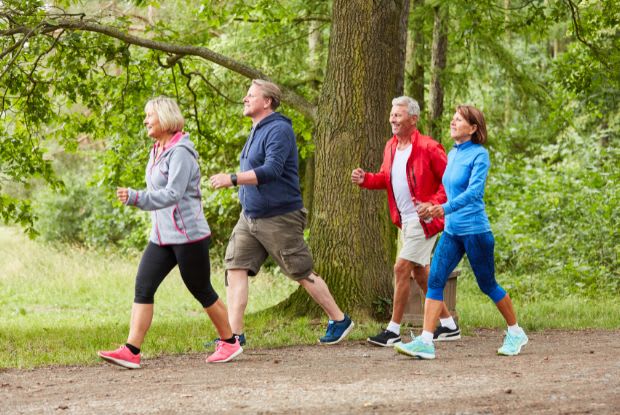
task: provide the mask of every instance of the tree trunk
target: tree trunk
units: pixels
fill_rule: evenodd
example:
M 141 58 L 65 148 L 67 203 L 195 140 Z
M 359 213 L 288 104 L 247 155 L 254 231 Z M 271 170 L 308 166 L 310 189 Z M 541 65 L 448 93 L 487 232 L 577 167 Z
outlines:
M 504 122 L 503 124 L 504 128 L 510 124 L 512 119 L 512 89 L 509 81 L 506 78 L 504 88 Z M 509 26 L 510 22 L 510 10 L 511 4 L 510 0 L 504 0 L 505 26 L 505 35 L 504 33 L 505 40 L 505 44 L 508 45 L 512 44 L 511 34 Z
M 309 26 L 308 43 L 309 54 L 308 58 L 309 66 L 309 77 L 312 81 L 313 86 L 317 91 L 319 87 L 319 79 L 323 79 L 320 56 L 323 47 L 323 43 L 321 37 L 319 21 L 312 21 Z M 303 166 L 304 172 L 303 179 L 304 187 L 303 198 L 305 207 L 309 210 L 309 220 L 311 220 L 313 210 L 314 196 L 314 181 L 315 173 L 314 169 L 315 163 L 315 153 L 313 152 L 307 156 Z
M 424 110 L 425 88 L 425 83 L 424 79 L 425 73 L 424 69 L 425 55 L 425 46 L 423 26 L 424 25 L 423 18 L 420 14 L 420 10 L 424 4 L 424 0 L 413 0 L 412 24 L 408 32 L 407 55 L 406 68 L 405 72 L 407 78 L 406 87 L 406 94 L 418 101 L 422 113 Z
M 447 5 L 434 7 L 434 19 L 432 49 L 431 64 L 431 83 L 429 93 L 430 108 L 429 117 L 430 131 L 432 136 L 438 140 L 441 140 L 441 119 L 444 109 L 443 105 L 444 95 L 442 75 L 446 66 L 447 52 L 448 14 L 448 10 Z
M 385 192 L 363 190 L 352 184 L 350 178 L 352 168 L 361 167 L 368 171 L 377 171 L 381 164 L 384 145 L 390 134 L 388 119 L 392 98 L 402 94 L 408 8 L 408 0 L 358 0 L 352 8 L 349 0 L 334 0 L 330 43 L 326 76 L 318 106 L 316 134 L 314 206 L 310 229 L 310 244 L 315 260 L 315 269 L 326 281 L 339 306 L 345 311 L 368 315 L 372 312 L 373 301 L 392 297 L 392 270 L 395 253 L 395 228 L 389 219 Z M 285 306 L 303 312 L 316 308 L 306 293 L 298 289 L 286 302 Z

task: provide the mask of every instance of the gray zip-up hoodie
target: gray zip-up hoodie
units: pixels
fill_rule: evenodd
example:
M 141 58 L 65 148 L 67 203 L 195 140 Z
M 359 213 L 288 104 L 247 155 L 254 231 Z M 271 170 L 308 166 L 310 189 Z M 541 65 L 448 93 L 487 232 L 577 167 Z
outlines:
M 158 245 L 185 244 L 201 240 L 210 236 L 210 229 L 203 213 L 200 188 L 200 171 L 197 159 L 197 153 L 193 144 L 189 139 L 189 135 L 181 132 L 175 134 L 158 159 L 155 159 L 157 145 L 153 146 L 146 170 L 146 177 L 147 189 L 139 191 L 129 188 L 129 196 L 126 204 L 134 206 L 146 211 L 151 211 L 152 227 L 150 241 Z

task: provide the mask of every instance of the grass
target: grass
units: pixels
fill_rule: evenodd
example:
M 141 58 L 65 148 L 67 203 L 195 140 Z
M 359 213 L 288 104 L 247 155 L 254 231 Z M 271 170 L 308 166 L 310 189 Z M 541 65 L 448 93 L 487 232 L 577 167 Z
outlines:
M 584 329 L 588 328 L 611 329 L 620 329 L 620 303 L 617 298 L 612 296 L 593 299 L 574 296 L 555 297 L 550 295 L 539 299 L 525 302 L 520 300 L 518 296 L 514 296 L 513 301 L 520 325 L 527 330 L 534 331 L 549 329 Z M 505 322 L 490 299 L 480 291 L 471 272 L 462 272 L 458 282 L 457 297 L 457 311 L 460 317 L 461 325 L 465 334 L 476 328 L 505 328 Z M 502 285 L 501 275 L 497 280 Z
M 96 350 L 114 348 L 126 339 L 135 276 L 140 256 L 131 257 L 48 244 L 29 240 L 16 228 L 0 227 L 0 368 L 9 367 L 23 368 L 54 364 L 96 364 Z M 205 352 L 204 344 L 217 336 L 204 311 L 184 287 L 178 272 L 174 271 L 164 282 L 156 294 L 155 318 L 143 347 L 145 357 L 167 354 Z M 326 319 L 296 318 L 279 314 L 268 308 L 284 299 L 296 288 L 296 284 L 281 276 L 262 272 L 257 278 L 251 279 L 246 333 L 250 347 L 277 347 L 296 344 L 313 344 L 323 332 Z M 593 300 L 570 298 L 550 298 L 530 304 L 516 304 L 520 322 L 528 330 L 555 328 L 619 328 L 620 305 L 614 298 Z M 466 273 L 459 281 L 457 308 L 465 334 L 478 327 L 504 327 L 504 323 L 491 302 L 478 291 L 473 278 Z M 360 320 L 349 338 L 360 341 L 380 329 L 380 322 Z M 223 274 L 218 258 L 213 258 L 212 278 L 216 291 L 224 295 Z

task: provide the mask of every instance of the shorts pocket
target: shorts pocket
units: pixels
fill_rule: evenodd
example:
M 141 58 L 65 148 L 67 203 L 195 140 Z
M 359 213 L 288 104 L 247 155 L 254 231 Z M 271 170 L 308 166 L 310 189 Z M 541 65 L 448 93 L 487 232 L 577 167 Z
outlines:
M 225 253 L 225 260 L 228 261 L 233 259 L 234 258 L 235 244 L 235 234 L 234 229 L 229 238 L 229 240 Z
M 313 266 L 313 261 L 312 256 L 306 244 L 303 243 L 295 247 L 287 249 L 283 249 L 279 252 L 282 259 L 282 263 L 286 269 L 282 270 L 289 276 L 296 279 L 306 278 L 312 272 Z

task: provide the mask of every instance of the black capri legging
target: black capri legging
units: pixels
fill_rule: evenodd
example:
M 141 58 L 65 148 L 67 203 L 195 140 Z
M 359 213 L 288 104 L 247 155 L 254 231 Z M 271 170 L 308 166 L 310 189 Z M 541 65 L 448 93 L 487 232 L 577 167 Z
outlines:
M 143 304 L 153 304 L 155 293 L 161 283 L 173 268 L 178 264 L 181 276 L 186 286 L 194 297 L 206 308 L 214 304 L 219 297 L 211 285 L 210 276 L 210 266 L 209 253 L 210 237 L 200 241 L 186 244 L 162 246 L 149 242 L 143 254 L 138 270 L 136 278 L 134 303 Z

